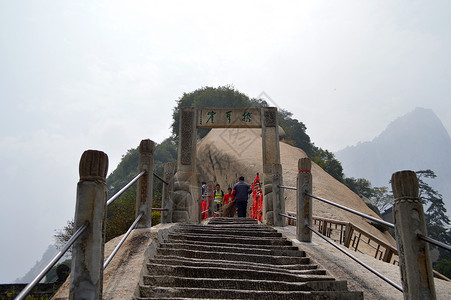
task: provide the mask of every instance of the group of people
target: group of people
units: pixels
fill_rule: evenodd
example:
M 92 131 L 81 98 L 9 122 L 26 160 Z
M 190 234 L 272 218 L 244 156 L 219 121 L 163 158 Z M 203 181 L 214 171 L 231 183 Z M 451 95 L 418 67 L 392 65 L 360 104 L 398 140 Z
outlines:
M 248 202 L 248 198 L 252 191 L 251 187 L 244 181 L 244 176 L 240 176 L 238 182 L 232 187 L 234 188 L 229 187 L 226 195 L 223 190 L 221 190 L 220 184 L 216 184 L 215 189 L 213 193 L 213 197 L 215 204 L 215 211 L 219 212 L 221 210 L 222 206 L 235 201 L 236 205 L 237 213 L 238 217 L 246 217 L 247 206 Z M 202 194 L 205 195 L 206 193 L 206 183 L 202 181 Z

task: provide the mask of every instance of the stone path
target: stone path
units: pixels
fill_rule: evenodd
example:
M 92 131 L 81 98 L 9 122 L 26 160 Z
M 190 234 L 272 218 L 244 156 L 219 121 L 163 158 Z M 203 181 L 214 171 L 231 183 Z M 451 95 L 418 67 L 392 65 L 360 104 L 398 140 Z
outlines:
M 179 225 L 170 233 L 166 242 L 157 250 L 157 254 L 148 263 L 146 273 L 139 288 L 141 295 L 137 299 L 284 299 L 363 299 L 363 292 L 348 291 L 346 281 L 338 281 L 316 265 L 301 251 L 274 229 L 247 218 L 214 218 L 206 225 L 197 225 L 191 224 Z

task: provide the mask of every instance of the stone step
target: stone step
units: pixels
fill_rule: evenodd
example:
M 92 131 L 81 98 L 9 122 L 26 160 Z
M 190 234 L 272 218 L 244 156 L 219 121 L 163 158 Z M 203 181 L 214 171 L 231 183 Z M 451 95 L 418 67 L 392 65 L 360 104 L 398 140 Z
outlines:
M 209 219 L 207 224 L 209 225 L 218 224 L 259 224 L 257 220 L 250 218 L 230 218 L 219 217 L 215 218 L 211 218 Z
M 286 256 L 290 256 L 305 257 L 305 251 L 282 249 L 268 249 L 256 248 L 234 247 L 225 246 L 205 245 L 199 245 L 187 243 L 177 243 L 167 242 L 160 245 L 162 249 L 179 249 L 199 251 L 220 252 L 239 253 L 254 254 L 265 255 Z
M 221 229 L 225 231 L 229 230 L 234 231 L 242 230 L 243 231 L 257 231 L 278 232 L 275 229 L 267 226 L 262 225 L 246 224 L 222 224 L 210 225 L 188 224 L 181 224 L 176 227 L 172 230 L 185 230 L 196 229 L 200 228 L 208 230 L 208 229 L 212 229 L 217 230 Z
M 190 234 L 213 235 L 240 236 L 263 237 L 277 237 L 281 238 L 282 234 L 276 231 L 258 230 L 225 230 L 218 228 L 211 228 L 193 227 L 191 228 L 185 228 L 187 229 L 180 228 L 174 229 L 173 233 L 182 234 L 186 234 L 186 233 Z
M 249 299 L 268 300 L 289 299 L 322 300 L 326 299 L 333 300 L 341 300 L 345 299 L 350 300 L 359 300 L 363 299 L 363 292 L 337 291 L 267 291 L 245 290 L 221 289 L 186 288 L 180 288 L 150 287 L 147 289 L 141 289 L 141 293 L 148 293 L 142 298 L 137 299 L 179 299 L 183 298 L 214 299 Z
M 196 278 L 169 276 L 144 276 L 144 285 L 149 287 L 183 287 L 213 289 L 253 290 L 266 291 L 264 290 L 279 291 L 347 291 L 347 285 L 346 281 L 325 280 L 319 281 L 297 282 L 288 282 L 268 280 L 254 280 L 250 279 L 246 280 L 241 279 L 239 280 L 227 278 Z
M 194 245 L 220 246 L 225 247 L 246 248 L 248 249 L 253 248 L 264 249 L 285 250 L 297 250 L 298 248 L 299 247 L 292 246 L 291 243 L 284 245 L 266 245 L 240 244 L 223 243 L 215 242 L 203 241 L 187 240 L 171 239 L 170 242 L 173 243 L 196 244 Z
M 306 264 L 310 263 L 310 259 L 306 257 L 278 256 L 264 255 L 254 254 L 240 253 L 218 252 L 200 251 L 180 249 L 158 248 L 156 253 L 159 255 L 166 255 L 182 257 L 193 258 L 209 259 L 218 260 L 241 261 L 254 262 L 264 262 L 268 264 L 278 265 L 295 264 Z
M 210 267 L 237 268 L 242 269 L 266 271 L 278 271 L 283 272 L 287 271 L 304 270 L 309 270 L 318 269 L 318 265 L 308 264 L 277 265 L 273 265 L 262 263 L 242 262 L 218 260 L 199 259 L 187 258 L 183 258 L 172 256 L 161 256 L 157 255 L 157 256 L 150 260 L 149 263 L 162 264 L 177 266 L 181 266 Z
M 326 271 L 321 269 L 307 270 L 298 270 L 291 272 L 286 271 L 286 272 L 250 270 L 235 268 L 204 267 L 182 266 L 175 266 L 160 264 L 162 265 L 148 263 L 147 266 L 148 272 L 148 276 L 156 276 L 163 275 L 196 278 L 214 278 L 243 279 L 264 280 L 268 280 L 292 282 L 298 282 L 320 280 L 327 280 Z M 329 276 L 330 281 L 334 279 Z
M 236 244 L 242 244 L 265 245 L 292 245 L 292 243 L 282 238 L 274 238 L 268 237 L 262 238 L 246 237 L 242 237 L 227 235 L 214 235 L 186 234 L 168 233 L 168 240 L 175 239 L 182 240 L 201 241 Z

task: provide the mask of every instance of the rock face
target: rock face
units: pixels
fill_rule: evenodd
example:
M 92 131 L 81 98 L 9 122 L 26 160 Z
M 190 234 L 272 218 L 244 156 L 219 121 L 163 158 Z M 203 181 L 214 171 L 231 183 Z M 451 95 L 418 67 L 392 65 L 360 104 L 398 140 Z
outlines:
M 239 176 L 244 176 L 246 182 L 251 183 L 255 177 L 256 173 L 262 173 L 262 146 L 260 129 L 213 129 L 207 136 L 198 143 L 197 158 L 197 167 L 200 181 L 218 183 L 225 189 L 237 182 Z M 373 216 L 378 215 L 368 208 L 361 198 L 328 174 L 320 167 L 312 162 L 313 194 Z M 321 217 L 350 222 L 354 224 L 396 248 L 395 240 L 386 232 L 381 232 L 360 217 L 342 210 L 333 208 L 329 205 L 313 199 L 313 215 Z M 308 156 L 300 149 L 280 142 L 280 148 L 284 185 L 289 186 L 296 186 L 297 165 L 299 159 Z M 286 198 L 285 206 L 287 211 L 296 211 L 296 192 L 291 190 L 285 190 L 284 194 Z M 252 204 L 250 199 L 248 207 Z
M 382 133 L 369 142 L 360 143 L 355 146 L 348 147 L 335 153 L 338 160 L 342 162 L 346 177 L 364 178 L 369 180 L 373 186 L 388 186 L 392 174 L 401 170 L 410 170 L 415 171 L 429 169 L 433 170 L 438 177 L 428 183 L 444 196 L 443 199 L 449 213 L 451 209 L 451 187 L 449 183 L 451 179 L 451 162 L 449 158 L 451 151 L 451 138 L 438 117 L 430 109 L 416 108 L 415 110 L 397 119 L 388 125 Z

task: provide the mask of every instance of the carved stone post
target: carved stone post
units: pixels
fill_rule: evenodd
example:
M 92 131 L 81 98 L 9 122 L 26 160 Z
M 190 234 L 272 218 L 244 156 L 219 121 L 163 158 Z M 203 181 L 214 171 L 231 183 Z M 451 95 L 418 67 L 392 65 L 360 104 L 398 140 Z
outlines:
M 272 181 L 272 164 L 280 164 L 280 157 L 279 136 L 277 114 L 277 108 L 273 107 L 268 107 L 266 108 L 262 108 L 261 116 L 262 120 L 261 124 L 262 128 L 262 145 L 263 167 L 263 196 L 264 194 L 263 203 L 263 222 L 267 224 L 274 224 L 274 209 L 273 205 L 274 201 L 274 197 Z M 277 202 L 281 202 L 282 200 L 278 199 Z
M 108 158 L 106 154 L 99 151 L 89 150 L 84 152 L 81 158 L 79 167 L 80 179 L 77 186 L 76 208 L 74 222 L 74 229 L 75 231 L 88 221 L 89 224 L 85 231 L 73 245 L 72 254 L 72 270 L 70 280 L 69 299 L 102 299 L 103 270 L 104 254 L 104 229 L 107 194 L 106 181 L 106 177 L 108 169 Z
M 417 234 L 427 235 L 423 207 L 419 196 L 419 186 L 415 171 L 402 171 L 393 174 L 391 179 L 394 198 L 394 205 L 393 207 L 396 239 L 399 253 L 399 260 L 401 272 L 401 277 L 404 294 L 404 299 L 436 299 L 435 289 L 431 264 L 428 243 L 417 238 Z
M 312 183 L 311 166 L 311 162 L 310 158 L 301 158 L 298 162 L 298 167 L 299 171 L 297 177 L 297 188 L 296 192 L 297 200 L 297 210 L 296 235 L 298 240 L 302 242 L 312 242 L 312 234 L 311 230 L 306 225 L 312 226 L 312 203 L 311 198 L 303 193 L 312 193 Z
M 136 203 L 135 218 L 142 212 L 144 213 L 143 217 L 139 221 L 136 228 L 151 228 L 152 210 L 153 184 L 153 180 L 154 158 L 153 159 L 155 145 L 153 141 L 146 139 L 147 140 L 142 140 L 139 146 L 139 151 L 138 172 L 146 171 L 146 174 L 141 177 L 138 181 L 137 195 L 136 199 Z
M 175 169 L 175 165 L 170 162 L 164 164 L 164 173 L 163 178 L 168 184 L 163 183 L 162 194 L 162 208 L 167 210 L 162 211 L 161 218 L 161 223 L 172 223 L 173 201 L 174 177 Z
M 282 168 L 282 164 L 272 164 L 272 190 L 273 196 L 274 226 L 278 226 L 281 227 L 285 225 L 285 218 L 278 213 L 285 213 L 285 206 L 283 193 L 283 189 L 279 188 L 279 185 L 283 185 Z
M 177 172 L 174 179 L 174 201 L 173 222 L 186 222 L 190 221 L 197 222 L 199 211 L 199 205 L 197 205 L 198 189 L 197 183 L 196 160 L 197 145 L 196 112 L 196 108 L 182 108 L 180 112 L 179 142 L 178 149 L 178 159 Z

